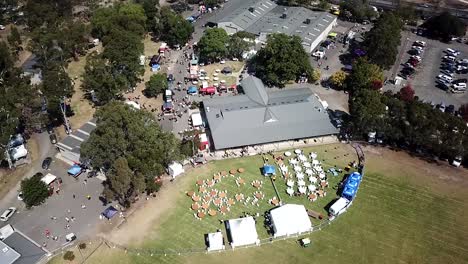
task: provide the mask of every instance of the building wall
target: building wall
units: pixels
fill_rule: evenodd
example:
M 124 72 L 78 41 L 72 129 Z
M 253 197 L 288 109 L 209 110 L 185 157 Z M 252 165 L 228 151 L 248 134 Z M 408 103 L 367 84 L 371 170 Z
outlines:
M 310 53 L 314 51 L 320 43 L 326 39 L 328 35 L 337 24 L 337 18 L 335 17 L 332 23 L 330 23 L 328 27 L 319 35 L 311 45 L 309 48 L 311 49 L 309 50 L 305 50 Z
M 243 30 L 242 28 L 232 23 L 228 22 L 220 22 L 222 23 L 218 23 L 218 28 L 222 28 L 226 31 L 228 35 L 231 35 Z

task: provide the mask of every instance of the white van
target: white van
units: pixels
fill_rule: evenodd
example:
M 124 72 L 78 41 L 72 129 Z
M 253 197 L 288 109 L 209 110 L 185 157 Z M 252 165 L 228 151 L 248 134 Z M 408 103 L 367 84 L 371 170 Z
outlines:
M 348 207 L 352 204 L 352 201 L 350 201 L 345 198 L 341 197 L 329 208 L 329 213 L 332 218 L 337 216 L 345 212 Z

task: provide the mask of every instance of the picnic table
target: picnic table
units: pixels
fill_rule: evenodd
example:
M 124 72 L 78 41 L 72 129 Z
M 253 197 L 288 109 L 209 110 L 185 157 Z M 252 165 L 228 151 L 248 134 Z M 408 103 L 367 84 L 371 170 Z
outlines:
M 211 189 L 210 194 L 211 197 L 215 197 L 217 194 L 216 190 L 212 190 Z
M 213 180 L 218 181 L 221 179 L 221 175 L 217 174 L 213 176 Z
M 192 197 L 194 195 L 194 191 L 189 191 L 185 194 L 187 194 L 187 196 Z
M 227 174 L 227 172 L 225 171 L 221 171 L 221 175 L 224 176 L 228 175 Z
M 192 210 L 198 210 L 200 207 L 201 206 L 197 203 L 193 203 L 191 207 Z
M 261 183 L 259 181 L 255 181 L 251 184 L 256 188 L 260 188 L 261 187 Z
M 227 202 L 228 205 L 234 205 L 235 203 L 234 199 L 230 198 L 229 198 Z
M 317 195 L 313 193 L 312 193 L 308 195 L 309 200 L 314 201 L 317 199 Z
M 240 173 L 242 173 L 246 170 L 243 168 L 239 168 L 238 171 Z
M 201 219 L 205 217 L 205 213 L 201 211 L 197 213 L 197 216 Z
M 214 180 L 208 180 L 207 183 L 208 186 L 210 187 L 214 185 L 215 184 Z
M 209 215 L 211 216 L 215 216 L 217 213 L 217 211 L 212 209 L 211 208 L 208 212 Z
M 203 185 L 203 180 L 197 180 L 196 184 L 200 186 Z
M 319 197 L 321 197 L 325 196 L 325 192 L 322 190 L 320 190 L 317 192 Z
M 209 203 L 203 203 L 202 206 L 202 208 L 206 210 L 207 209 L 209 208 Z
M 221 198 L 225 198 L 227 196 L 226 192 L 219 192 L 218 196 Z
M 273 198 L 271 201 L 272 204 L 276 206 L 279 204 L 279 200 L 277 198 Z
M 221 206 L 219 210 L 220 210 L 220 212 L 224 214 L 228 211 L 228 207 L 224 206 Z
M 200 201 L 200 196 L 194 195 L 193 197 L 192 195 L 192 200 L 196 202 Z
M 235 197 L 237 201 L 240 201 L 244 199 L 244 195 L 242 194 L 236 194 Z
M 238 181 L 239 184 L 245 184 L 245 180 L 243 178 L 239 178 Z
M 220 205 L 222 201 L 220 198 L 215 199 L 213 202 L 215 205 Z
M 232 169 L 228 172 L 230 172 L 230 174 L 236 174 L 237 171 L 234 169 Z
M 323 180 L 322 179 L 321 183 L 320 183 L 322 188 L 324 188 L 328 186 L 328 182 Z
M 199 187 L 199 192 L 202 193 L 206 192 L 206 187 L 202 186 Z

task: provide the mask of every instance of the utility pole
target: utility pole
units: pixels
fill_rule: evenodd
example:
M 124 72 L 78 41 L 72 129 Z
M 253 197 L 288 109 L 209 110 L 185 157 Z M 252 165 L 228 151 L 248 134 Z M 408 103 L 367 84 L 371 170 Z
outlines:
M 66 133 L 69 134 L 71 133 L 71 128 L 66 115 L 66 99 L 64 96 L 63 99 L 60 100 L 60 109 L 63 115 L 64 122 Z

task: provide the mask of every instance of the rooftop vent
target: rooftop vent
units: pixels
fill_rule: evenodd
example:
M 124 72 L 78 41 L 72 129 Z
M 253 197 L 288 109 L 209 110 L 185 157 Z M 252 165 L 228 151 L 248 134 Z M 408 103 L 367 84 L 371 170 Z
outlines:
M 249 9 L 248 10 L 253 13 L 255 10 L 255 8 L 253 7 L 249 7 Z
M 310 19 L 306 19 L 304 22 L 304 24 L 310 24 L 311 22 L 311 20 Z
M 284 19 L 288 16 L 287 15 L 286 13 L 283 13 L 280 18 Z

